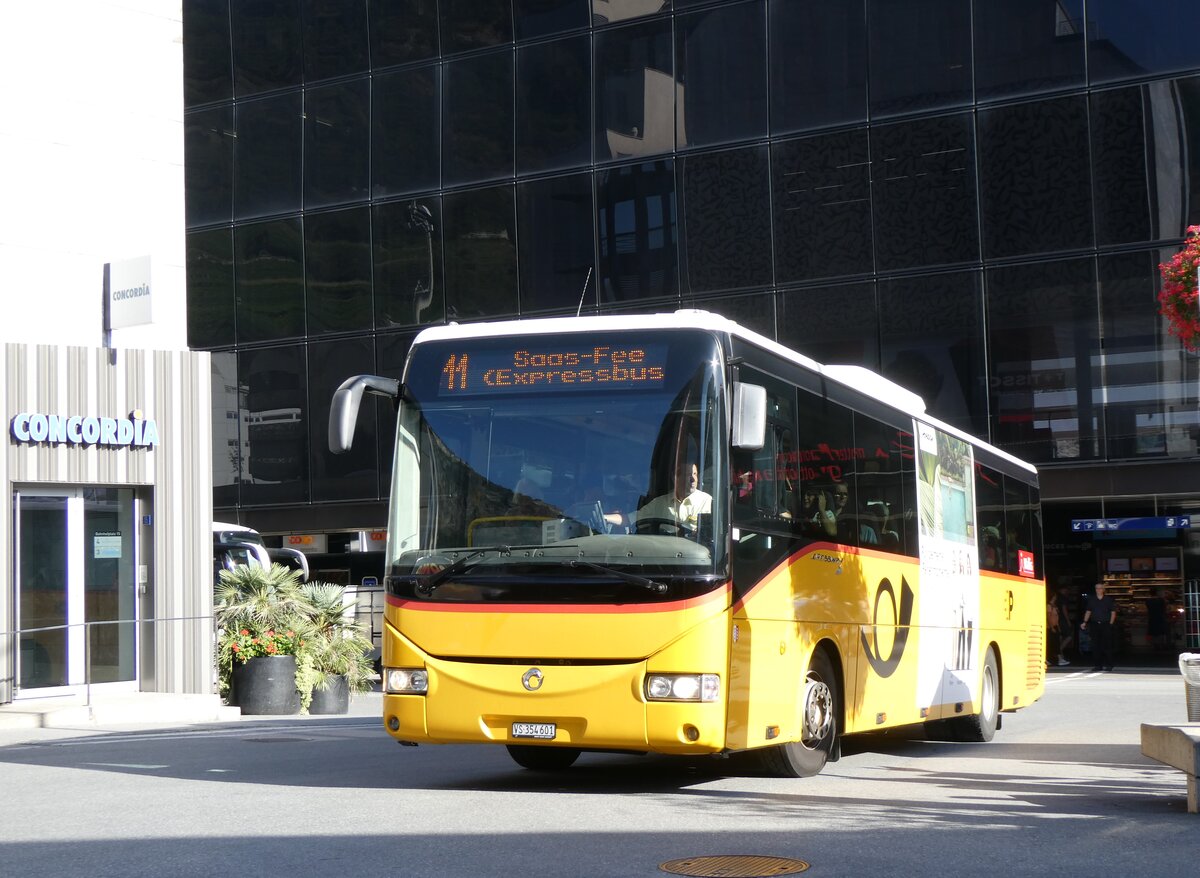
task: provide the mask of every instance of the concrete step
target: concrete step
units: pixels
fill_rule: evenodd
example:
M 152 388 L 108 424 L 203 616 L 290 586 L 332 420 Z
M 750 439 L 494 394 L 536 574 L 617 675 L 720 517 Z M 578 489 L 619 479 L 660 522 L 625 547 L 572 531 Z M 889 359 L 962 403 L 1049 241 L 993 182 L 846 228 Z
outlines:
M 0 729 L 105 727 L 127 725 L 162 724 L 166 725 L 211 722 L 237 721 L 242 714 L 238 708 L 224 705 L 216 694 L 123 693 L 115 694 L 93 695 L 89 705 L 83 696 L 74 696 L 21 700 L 0 706 Z

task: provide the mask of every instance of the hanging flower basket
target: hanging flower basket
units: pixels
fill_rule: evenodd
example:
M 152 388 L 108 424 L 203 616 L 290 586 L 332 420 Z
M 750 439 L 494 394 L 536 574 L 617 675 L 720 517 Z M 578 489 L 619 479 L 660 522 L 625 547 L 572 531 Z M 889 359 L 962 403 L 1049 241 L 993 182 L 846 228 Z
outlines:
M 1188 227 L 1183 248 L 1173 256 L 1170 261 L 1160 264 L 1161 288 L 1158 298 L 1161 314 L 1169 320 L 1169 332 L 1178 338 L 1189 351 L 1196 351 L 1200 346 L 1200 305 L 1197 288 L 1197 267 L 1200 262 L 1200 224 Z

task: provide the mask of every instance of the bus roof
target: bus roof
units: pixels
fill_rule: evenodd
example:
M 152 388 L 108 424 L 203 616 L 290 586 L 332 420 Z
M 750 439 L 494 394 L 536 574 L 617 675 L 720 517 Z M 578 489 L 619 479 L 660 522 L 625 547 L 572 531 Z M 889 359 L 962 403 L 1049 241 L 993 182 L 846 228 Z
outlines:
M 823 364 L 755 332 L 721 315 L 699 309 L 682 309 L 673 312 L 631 315 L 592 315 L 577 317 L 553 317 L 432 326 L 422 330 L 414 341 L 414 345 L 429 341 L 492 338 L 525 334 L 542 335 L 597 331 L 692 328 L 724 333 L 736 336 L 847 387 L 880 401 L 922 422 L 988 451 L 1031 473 L 1037 473 L 1034 466 L 972 435 L 930 416 L 921 396 L 862 366 Z

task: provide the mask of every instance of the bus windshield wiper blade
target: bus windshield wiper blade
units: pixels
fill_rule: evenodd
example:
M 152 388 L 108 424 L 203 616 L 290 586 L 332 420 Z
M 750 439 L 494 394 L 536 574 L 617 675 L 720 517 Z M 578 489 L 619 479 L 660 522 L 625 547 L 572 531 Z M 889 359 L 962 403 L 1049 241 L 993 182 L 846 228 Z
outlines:
M 415 584 L 415 590 L 419 595 L 430 596 L 437 587 L 447 579 L 465 569 L 469 561 L 483 554 L 493 551 L 503 555 L 511 553 L 513 547 L 505 545 L 495 545 L 476 548 L 460 557 L 444 568 L 431 574 L 424 581 Z
M 642 576 L 580 559 L 573 559 L 566 562 L 571 568 L 582 567 L 592 569 L 612 575 L 625 582 L 636 585 L 658 594 L 667 593 L 668 585 Z

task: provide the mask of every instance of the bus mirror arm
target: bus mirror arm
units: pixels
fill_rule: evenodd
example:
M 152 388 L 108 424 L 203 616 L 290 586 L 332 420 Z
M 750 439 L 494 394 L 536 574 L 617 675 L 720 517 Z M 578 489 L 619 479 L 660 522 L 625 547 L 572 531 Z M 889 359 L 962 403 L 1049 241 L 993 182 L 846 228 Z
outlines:
M 387 397 L 395 401 L 401 397 L 402 387 L 398 380 L 374 375 L 358 375 L 345 380 L 334 393 L 331 406 L 328 433 L 328 442 L 331 453 L 340 454 L 349 450 L 352 446 L 361 399 L 364 392 Z
M 757 450 L 763 447 L 765 440 L 766 412 L 766 390 L 764 386 L 735 382 L 732 388 L 732 444 L 734 448 Z

